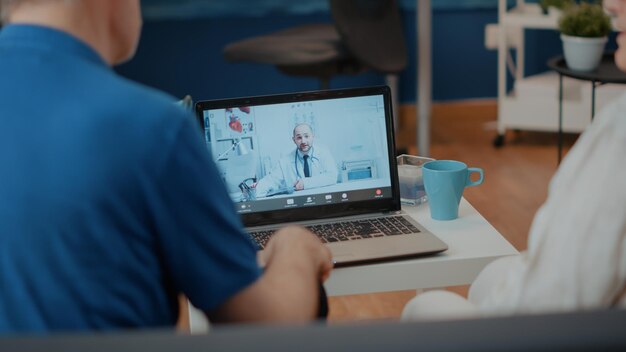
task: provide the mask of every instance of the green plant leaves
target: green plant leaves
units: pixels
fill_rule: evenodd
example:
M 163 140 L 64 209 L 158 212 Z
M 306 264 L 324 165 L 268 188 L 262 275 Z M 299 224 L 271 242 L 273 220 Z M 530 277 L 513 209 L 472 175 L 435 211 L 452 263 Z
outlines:
M 612 29 L 610 19 L 604 12 L 602 7 L 598 4 L 581 3 L 581 4 L 567 7 L 564 11 L 559 23 L 559 28 L 562 33 L 569 36 L 586 37 L 592 38 L 595 37 L 604 37 L 608 35 Z

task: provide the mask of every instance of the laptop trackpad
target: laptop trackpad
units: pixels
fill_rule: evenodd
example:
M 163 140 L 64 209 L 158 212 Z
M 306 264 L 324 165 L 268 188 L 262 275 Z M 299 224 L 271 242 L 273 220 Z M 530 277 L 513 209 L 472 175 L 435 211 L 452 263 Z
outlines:
M 333 261 L 336 263 L 342 263 L 354 261 L 357 257 L 354 253 L 350 252 L 340 251 L 332 251 Z
M 435 237 L 431 235 L 422 233 L 418 235 L 406 235 L 390 237 L 367 239 L 346 242 L 327 244 L 331 250 L 334 260 L 337 264 L 355 262 L 388 259 L 413 255 L 437 252 L 444 250 L 448 247 Z

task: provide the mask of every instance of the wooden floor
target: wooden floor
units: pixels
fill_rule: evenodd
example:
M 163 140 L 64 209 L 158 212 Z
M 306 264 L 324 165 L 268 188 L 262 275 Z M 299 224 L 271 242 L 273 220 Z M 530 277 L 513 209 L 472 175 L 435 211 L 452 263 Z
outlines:
M 530 225 L 536 211 L 546 198 L 548 182 L 556 170 L 557 164 L 556 133 L 507 131 L 505 146 L 499 149 L 492 147 L 492 141 L 496 134 L 497 107 L 495 101 L 434 104 L 433 109 L 431 156 L 438 159 L 453 159 L 462 161 L 471 166 L 482 167 L 485 172 L 485 181 L 481 186 L 468 188 L 463 195 L 517 250 L 524 250 Z M 377 319 L 397 319 L 405 303 L 415 295 L 414 290 L 384 293 L 335 297 L 330 297 L 330 322 L 338 322 Z M 410 154 L 418 154 L 415 139 L 415 106 L 402 106 L 397 131 L 397 146 L 407 148 Z M 566 135 L 565 146 L 570 147 L 575 141 L 576 135 Z M 467 286 L 448 289 L 467 295 Z

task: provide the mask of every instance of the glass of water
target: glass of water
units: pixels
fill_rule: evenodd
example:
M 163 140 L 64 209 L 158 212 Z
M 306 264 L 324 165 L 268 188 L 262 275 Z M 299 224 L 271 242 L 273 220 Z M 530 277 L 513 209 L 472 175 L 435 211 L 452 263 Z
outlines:
M 397 157 L 397 162 L 401 203 L 409 205 L 418 205 L 427 201 L 422 175 L 422 165 L 435 159 L 411 155 L 404 154 Z

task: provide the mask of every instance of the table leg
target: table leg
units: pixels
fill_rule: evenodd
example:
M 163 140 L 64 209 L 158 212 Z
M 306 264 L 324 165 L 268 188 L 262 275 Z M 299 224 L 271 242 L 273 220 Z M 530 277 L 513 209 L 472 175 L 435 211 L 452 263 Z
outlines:
M 563 132 L 562 131 L 563 109 L 563 75 L 559 73 L 559 110 L 558 133 L 558 164 L 560 164 L 562 157 Z

